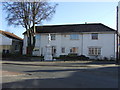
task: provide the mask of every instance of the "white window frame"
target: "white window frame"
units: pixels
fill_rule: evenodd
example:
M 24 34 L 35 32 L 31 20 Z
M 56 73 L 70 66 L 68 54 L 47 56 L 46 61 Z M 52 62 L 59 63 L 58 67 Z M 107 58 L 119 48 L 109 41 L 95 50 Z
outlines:
M 98 40 L 98 33 L 92 33 L 91 35 L 91 39 L 94 40 Z
M 65 53 L 65 47 L 62 47 L 61 49 L 61 53 Z
M 70 40 L 79 40 L 79 34 L 70 34 Z
M 51 34 L 51 40 L 56 40 L 56 34 Z
M 71 47 L 70 49 L 70 53 L 78 53 L 78 47 Z M 74 49 L 75 49 L 75 50 L 74 51 Z
M 95 56 L 97 56 L 101 55 L 101 47 L 88 47 L 88 55 Z
M 42 38 L 41 37 L 41 35 L 37 34 L 36 34 L 35 38 L 38 39 Z

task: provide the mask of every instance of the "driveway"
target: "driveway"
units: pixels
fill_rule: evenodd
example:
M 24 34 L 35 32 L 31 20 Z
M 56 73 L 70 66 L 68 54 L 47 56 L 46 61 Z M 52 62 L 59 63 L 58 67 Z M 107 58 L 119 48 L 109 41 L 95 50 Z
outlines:
M 27 62 L 7 61 L 3 61 L 2 64 L 2 71 L 4 72 L 2 76 L 2 87 L 5 88 L 118 88 L 118 66 L 113 63 L 109 62 L 96 62 L 94 63 L 90 61 L 74 61 L 66 62 L 62 61 L 50 62 L 38 62 L 40 61 L 34 62 Z

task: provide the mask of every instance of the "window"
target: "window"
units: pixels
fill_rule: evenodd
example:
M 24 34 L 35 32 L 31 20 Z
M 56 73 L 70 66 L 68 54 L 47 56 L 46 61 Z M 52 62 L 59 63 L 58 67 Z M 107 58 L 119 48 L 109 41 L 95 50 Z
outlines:
M 39 48 L 34 48 L 34 51 L 39 51 Z
M 18 50 L 18 45 L 15 45 L 15 50 Z
M 51 34 L 51 40 L 55 40 L 55 34 Z
M 63 53 L 65 53 L 65 48 L 63 46 L 61 49 L 62 54 Z
M 40 35 L 36 35 L 36 37 L 35 35 L 36 39 L 40 39 Z
M 41 57 L 43 54 L 43 47 L 41 47 Z
M 4 55 L 6 52 L 6 50 L 4 48 L 2 52 Z
M 77 34 L 71 34 L 70 37 L 71 40 L 78 40 L 79 39 L 79 35 Z
M 78 53 L 78 47 L 73 47 L 70 49 L 70 53 Z
M 9 53 L 9 50 L 6 50 L 6 53 Z
M 101 48 L 94 47 L 96 48 L 92 47 L 90 48 L 89 49 L 89 55 L 101 55 Z
M 9 53 L 9 50 L 7 50 L 3 49 L 2 53 L 4 54 Z
M 67 34 L 62 34 L 64 38 L 65 36 L 66 38 Z
M 97 40 L 98 38 L 98 34 L 97 33 L 93 33 L 92 36 L 92 40 Z
M 68 36 L 66 35 L 65 33 L 64 37 Z

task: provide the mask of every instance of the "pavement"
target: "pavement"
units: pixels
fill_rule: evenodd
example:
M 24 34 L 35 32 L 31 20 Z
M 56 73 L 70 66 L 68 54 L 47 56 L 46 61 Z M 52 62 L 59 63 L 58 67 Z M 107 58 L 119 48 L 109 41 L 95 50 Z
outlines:
M 7 71 L 0 70 L 0 71 L 2 74 L 2 76 L 15 76 L 20 75 L 24 75 L 24 73 L 15 72 Z
M 2 84 L 3 88 L 118 88 L 118 65 L 115 65 L 114 62 L 102 62 L 84 61 L 69 61 L 63 62 L 65 61 L 60 61 L 48 62 L 50 61 L 43 62 L 37 61 L 33 62 L 11 61 L 0 61 L 0 62 L 2 65 L 2 70 L 0 70 L 1 73 L 2 71 Z

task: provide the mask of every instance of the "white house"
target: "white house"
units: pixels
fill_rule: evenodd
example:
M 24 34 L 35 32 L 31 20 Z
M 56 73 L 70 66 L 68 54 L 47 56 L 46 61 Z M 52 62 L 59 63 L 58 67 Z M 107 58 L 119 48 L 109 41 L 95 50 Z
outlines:
M 40 26 L 36 26 L 36 30 L 35 39 L 36 39 L 35 46 L 33 53 L 33 55 L 39 56 L 43 55 L 44 56 L 46 52 L 46 47 L 48 43 L 48 34 L 52 35 L 51 36 L 51 40 L 50 44 L 52 48 L 52 55 L 56 57 L 60 56 L 61 55 L 67 55 L 70 53 L 76 53 L 79 55 L 84 55 L 92 59 L 93 58 L 102 58 L 106 57 L 110 59 L 111 58 L 115 58 L 115 37 L 116 31 L 113 29 L 100 23 L 93 23 L 89 24 L 85 23 L 87 24 L 80 24 L 62 25 L 56 25 Z M 24 35 L 23 48 L 23 54 L 26 54 L 27 44 L 27 36 L 25 31 Z
M 12 33 L 0 30 L 0 53 L 22 53 L 22 47 L 23 39 L 19 37 Z
M 118 48 L 117 46 L 118 50 L 118 59 L 120 56 L 120 1 L 118 2 L 117 11 L 117 25 L 118 29 L 117 27 L 118 31 Z

